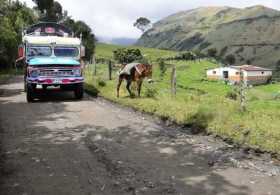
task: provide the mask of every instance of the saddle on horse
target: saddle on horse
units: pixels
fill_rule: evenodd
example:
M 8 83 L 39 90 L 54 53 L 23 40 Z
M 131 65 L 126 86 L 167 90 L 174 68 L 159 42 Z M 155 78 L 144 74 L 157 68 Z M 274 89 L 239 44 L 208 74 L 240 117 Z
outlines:
M 131 63 L 126 65 L 125 66 L 125 67 L 119 71 L 119 75 L 131 75 L 131 71 L 134 67 L 138 73 L 141 74 L 143 73 L 144 69 L 143 65 L 140 63 Z

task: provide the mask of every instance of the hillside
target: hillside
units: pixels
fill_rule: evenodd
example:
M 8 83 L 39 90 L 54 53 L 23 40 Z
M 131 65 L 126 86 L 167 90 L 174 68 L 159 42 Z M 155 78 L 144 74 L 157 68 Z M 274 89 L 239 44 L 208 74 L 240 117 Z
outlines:
M 154 24 L 153 28 L 148 31 L 138 40 L 137 45 L 159 48 L 166 48 L 178 50 L 200 50 L 204 52 L 211 48 L 216 48 L 220 57 L 225 58 L 228 54 L 233 54 L 236 59 L 236 64 L 249 63 L 261 66 L 274 68 L 280 59 L 280 11 L 261 6 L 255 6 L 242 9 L 227 7 L 204 7 L 182 12 L 169 16 Z

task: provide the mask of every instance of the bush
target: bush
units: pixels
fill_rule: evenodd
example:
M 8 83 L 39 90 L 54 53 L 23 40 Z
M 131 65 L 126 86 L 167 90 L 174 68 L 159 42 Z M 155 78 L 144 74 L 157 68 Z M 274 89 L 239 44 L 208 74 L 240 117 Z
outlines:
M 86 92 L 89 94 L 94 97 L 98 97 L 99 91 L 99 90 L 92 85 L 90 85 L 86 83 L 85 84 Z
M 220 52 L 220 57 L 222 57 L 227 53 L 228 47 L 227 46 L 223 48 Z
M 201 108 L 197 111 L 198 112 L 194 114 L 188 119 L 188 123 L 187 126 L 190 127 L 191 132 L 194 134 L 198 134 L 205 133 L 207 132 L 208 124 L 213 120 L 214 116 L 210 111 L 206 109 Z
M 106 85 L 106 82 L 103 80 L 99 80 L 97 81 L 98 85 L 98 86 L 103 87 L 107 86 Z
M 185 61 L 200 59 L 198 58 L 206 57 L 203 54 L 198 51 L 192 52 L 194 51 L 184 51 L 186 52 L 182 52 L 177 55 L 164 58 L 157 59 L 160 61 L 161 59 L 166 60 L 187 60 Z
M 218 52 L 216 48 L 211 48 L 207 50 L 207 54 L 209 57 L 213 57 L 213 58 L 217 57 L 217 52 Z
M 162 59 L 160 59 L 159 62 L 160 76 L 163 77 L 166 72 L 167 68 L 164 60 Z
M 238 98 L 238 93 L 234 90 L 235 91 L 231 91 L 227 92 L 226 97 L 226 98 L 234 100 L 237 100 Z
M 231 55 L 227 55 L 225 59 L 225 62 L 231 65 L 234 64 L 235 64 L 236 60 L 234 55 L 230 54 Z
M 146 97 L 151 98 L 155 98 L 158 94 L 158 92 L 156 88 L 152 87 L 147 87 L 144 94 L 145 94 Z
M 138 49 L 131 49 L 125 48 L 121 48 L 114 51 L 113 50 L 114 59 L 120 63 L 124 64 L 131 63 L 135 61 L 137 61 L 143 59 L 143 57 L 140 50 Z

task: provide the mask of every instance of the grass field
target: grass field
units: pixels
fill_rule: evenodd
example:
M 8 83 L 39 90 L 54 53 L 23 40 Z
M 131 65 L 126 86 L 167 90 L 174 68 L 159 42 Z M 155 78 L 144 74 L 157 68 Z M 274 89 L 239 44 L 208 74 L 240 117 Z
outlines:
M 172 51 L 144 48 L 140 48 L 142 52 L 153 64 L 153 79 L 156 81 L 152 84 L 144 83 L 142 97 L 130 99 L 124 85 L 122 86 L 120 99 L 116 98 L 116 75 L 117 67 L 114 71 L 112 81 L 108 81 L 107 64 L 97 64 L 97 75 L 92 77 L 92 67 L 89 67 L 86 72 L 86 85 L 89 90 L 98 90 L 100 95 L 112 101 L 149 113 L 171 120 L 179 124 L 189 126 L 198 131 L 204 131 L 231 139 L 237 143 L 260 149 L 279 153 L 280 149 L 280 84 L 275 84 L 251 88 L 246 91 L 246 102 L 247 112 L 240 112 L 240 104 L 238 100 L 234 100 L 227 97 L 228 93 L 234 90 L 234 87 L 226 85 L 221 82 L 211 82 L 206 80 L 204 71 L 208 68 L 217 67 L 218 64 L 204 60 L 199 62 L 185 61 L 169 61 L 168 64 L 176 65 L 177 73 L 177 83 L 178 85 L 176 97 L 171 97 L 170 92 L 170 80 L 171 66 L 169 66 L 165 75 L 161 77 L 158 65 L 156 63 L 156 58 L 177 54 Z M 97 57 L 112 58 L 112 51 L 120 46 L 100 44 L 96 48 L 97 53 Z M 151 92 L 153 97 L 148 97 Z

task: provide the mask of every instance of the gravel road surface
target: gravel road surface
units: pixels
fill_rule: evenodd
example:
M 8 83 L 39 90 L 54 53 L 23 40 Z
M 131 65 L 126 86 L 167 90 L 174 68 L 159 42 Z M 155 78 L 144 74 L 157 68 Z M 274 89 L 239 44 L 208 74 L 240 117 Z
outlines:
M 210 136 L 192 135 L 188 131 L 175 126 L 167 126 L 157 119 L 111 103 L 99 98 L 95 99 L 87 96 L 81 101 L 76 101 L 71 93 L 49 91 L 46 95 L 42 95 L 40 100 L 34 103 L 27 103 L 23 89 L 22 77 L 15 77 L 0 86 L 0 195 L 76 195 L 80 194 L 91 195 L 186 195 L 194 194 L 200 195 L 280 195 L 280 174 L 278 161 L 265 154 L 260 155 L 243 152 L 235 149 L 230 145 Z

